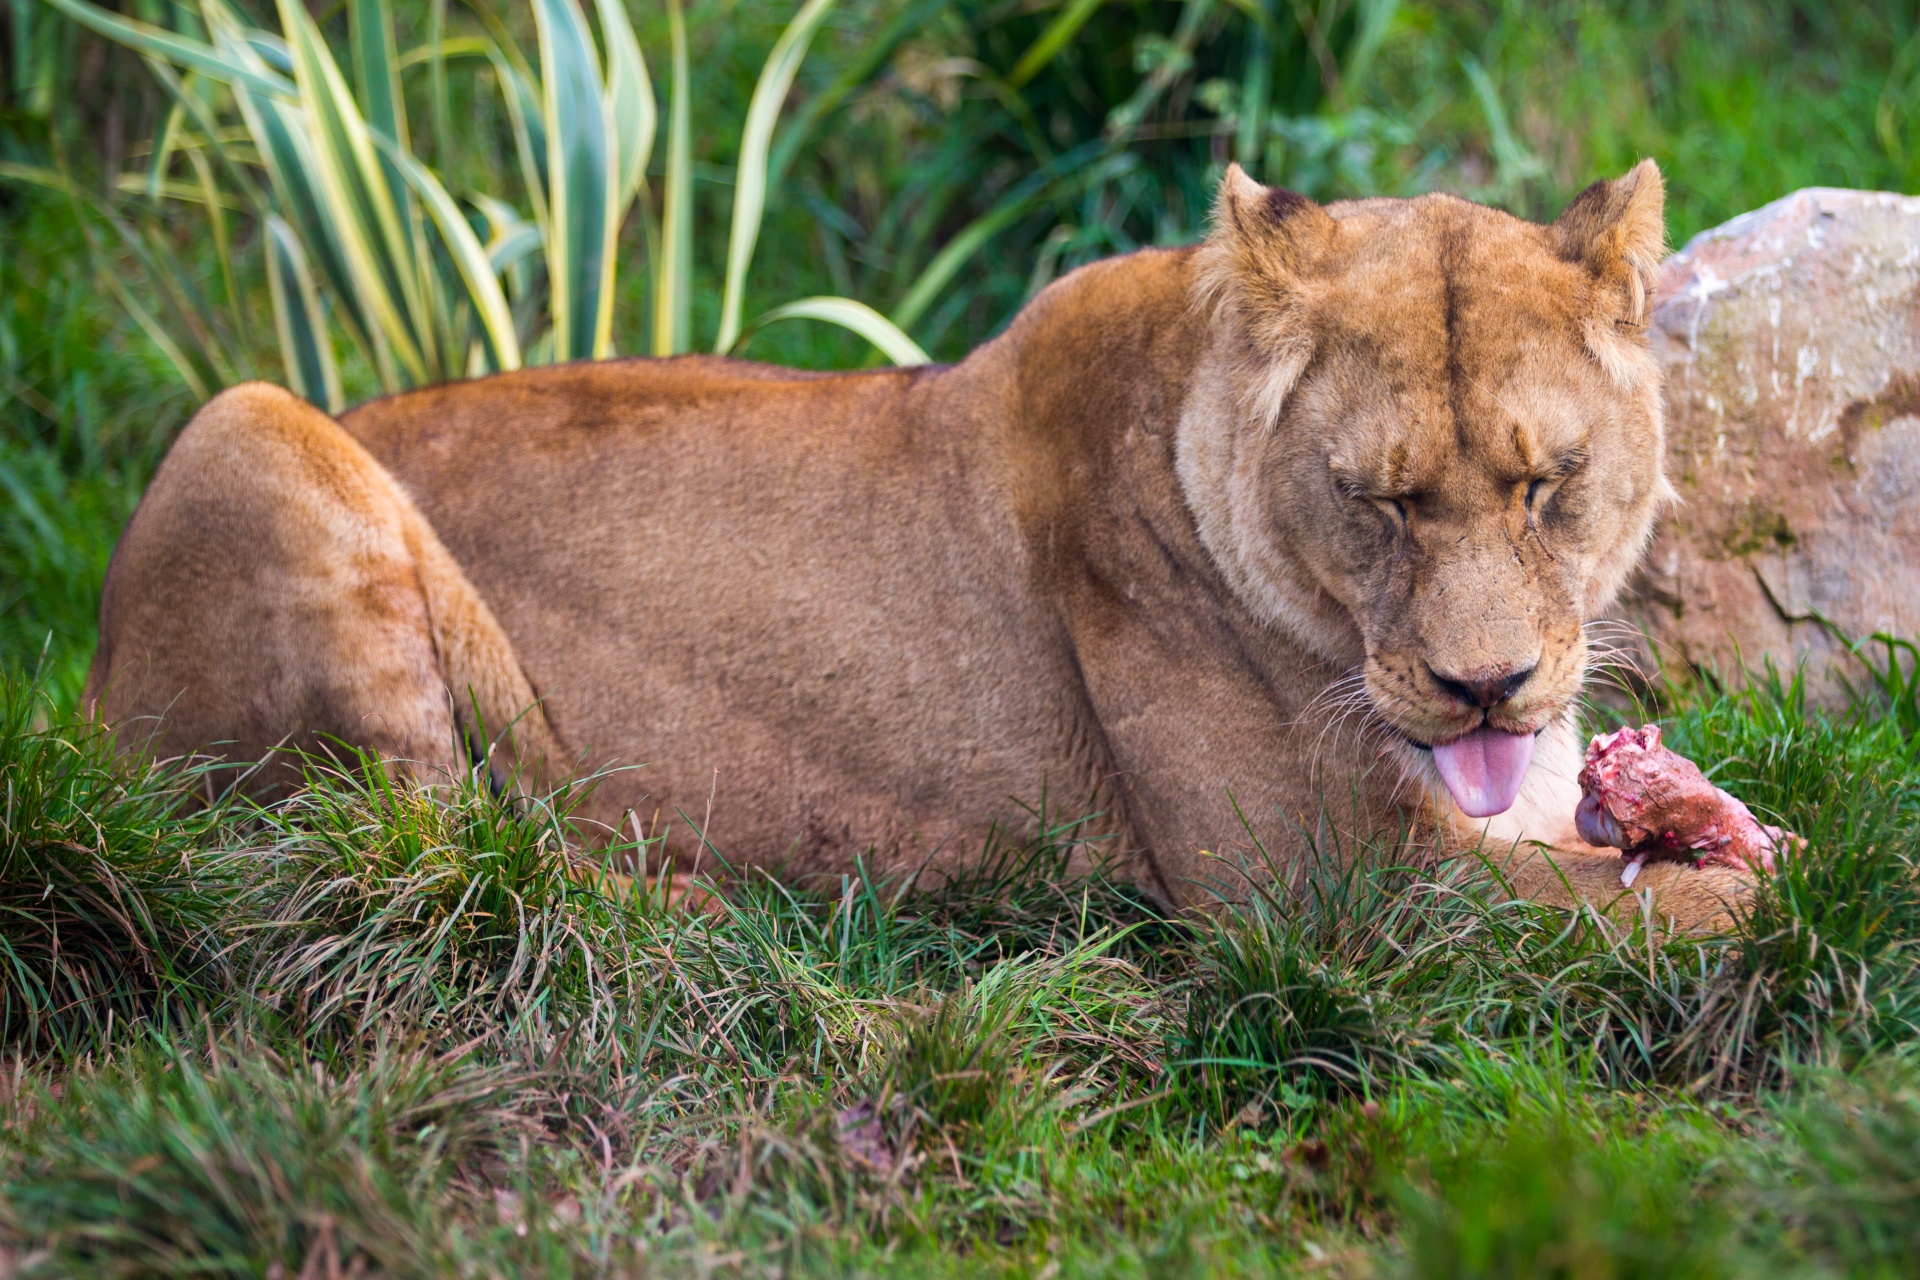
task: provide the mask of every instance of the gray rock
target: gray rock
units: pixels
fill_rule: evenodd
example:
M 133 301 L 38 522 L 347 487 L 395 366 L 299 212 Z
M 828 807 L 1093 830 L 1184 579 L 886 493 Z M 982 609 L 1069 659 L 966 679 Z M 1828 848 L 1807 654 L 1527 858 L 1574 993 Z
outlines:
M 1920 636 L 1920 197 L 1818 188 L 1803 190 L 1700 235 L 1665 264 L 1653 311 L 1652 343 L 1667 373 L 1668 466 L 1682 503 L 1667 514 L 1626 605 L 1627 616 L 1645 629 L 1660 660 L 1733 673 L 1771 660 L 1787 671 L 1804 659 L 1814 697 L 1830 705 L 1844 698 L 1843 678 L 1861 679 L 1863 670 L 1819 618 L 1849 636 Z

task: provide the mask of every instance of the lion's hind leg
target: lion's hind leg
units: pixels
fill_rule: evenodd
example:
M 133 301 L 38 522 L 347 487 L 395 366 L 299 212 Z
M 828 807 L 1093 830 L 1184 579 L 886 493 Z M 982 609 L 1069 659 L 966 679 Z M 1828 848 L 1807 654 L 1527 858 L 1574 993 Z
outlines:
M 276 386 L 247 384 L 226 391 L 202 408 L 170 451 L 116 549 L 103 595 L 100 640 L 85 697 L 130 745 L 170 757 L 209 753 L 237 762 L 259 761 L 283 744 L 323 754 L 339 744 L 377 754 L 424 779 L 445 779 L 467 766 L 461 738 L 482 718 L 498 729 L 517 719 L 521 753 L 559 760 L 550 731 L 498 625 L 415 507 L 383 467 L 328 416 Z M 281 758 L 255 777 L 252 788 L 263 791 L 294 781 L 293 764 Z M 504 770 L 519 761 L 512 746 L 499 763 Z

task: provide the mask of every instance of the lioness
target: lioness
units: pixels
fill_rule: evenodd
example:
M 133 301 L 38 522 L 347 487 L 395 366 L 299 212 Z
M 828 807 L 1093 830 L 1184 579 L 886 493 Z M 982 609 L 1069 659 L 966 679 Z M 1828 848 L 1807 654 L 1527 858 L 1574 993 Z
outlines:
M 733 864 L 838 873 L 866 850 L 882 868 L 949 867 L 977 851 L 990 823 L 1040 794 L 1101 811 L 1149 890 L 1172 905 L 1204 899 L 1222 871 L 1204 852 L 1245 848 L 1242 814 L 1280 855 L 1318 829 L 1441 830 L 1454 846 L 1545 841 L 1563 852 L 1518 858 L 1525 891 L 1617 899 L 1621 862 L 1572 836 L 1579 749 L 1572 712 L 1587 666 L 1583 624 L 1612 602 L 1665 501 L 1660 379 L 1642 334 L 1663 236 L 1661 176 L 1652 161 L 1585 191 L 1548 227 L 1446 195 L 1319 204 L 1227 170 L 1204 245 L 1136 253 L 1082 268 L 1042 291 L 999 336 L 953 367 L 820 375 L 719 358 L 639 359 L 541 368 L 387 397 L 334 420 L 277 387 L 241 385 L 208 402 L 175 443 L 115 551 L 88 694 L 109 721 L 147 724 L 164 753 L 218 747 L 235 760 L 338 738 L 436 774 L 511 725 L 493 760 L 503 779 L 644 764 L 601 780 L 587 811 L 612 829 L 682 811 Z M 1665 865 L 1640 879 L 1683 924 L 1716 917 L 1741 877 Z

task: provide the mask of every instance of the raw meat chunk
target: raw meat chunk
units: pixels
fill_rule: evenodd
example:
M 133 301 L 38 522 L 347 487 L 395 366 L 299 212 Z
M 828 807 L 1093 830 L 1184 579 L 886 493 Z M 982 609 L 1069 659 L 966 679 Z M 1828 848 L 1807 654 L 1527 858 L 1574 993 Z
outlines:
M 1742 802 L 1710 782 L 1693 762 L 1662 746 L 1659 727 L 1627 728 L 1593 738 L 1578 779 L 1584 794 L 1575 812 L 1579 836 L 1590 844 L 1621 848 L 1628 862 L 1621 881 L 1630 887 L 1642 863 L 1650 857 L 1688 861 L 1694 865 L 1753 866 L 1772 872 L 1776 852 L 1799 840 L 1779 828 L 1759 823 Z

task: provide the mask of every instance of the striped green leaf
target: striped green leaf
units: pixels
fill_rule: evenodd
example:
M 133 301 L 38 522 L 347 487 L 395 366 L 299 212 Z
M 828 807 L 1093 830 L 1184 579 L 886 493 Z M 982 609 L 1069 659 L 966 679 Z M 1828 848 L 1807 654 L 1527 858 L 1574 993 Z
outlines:
M 377 132 L 385 134 L 405 148 L 409 145 L 405 108 L 400 86 L 398 49 L 394 33 L 393 18 L 388 0 L 348 0 L 349 28 L 355 82 L 367 123 Z
M 161 194 L 187 113 L 184 104 L 177 101 L 162 117 L 149 160 L 146 187 L 147 198 L 156 204 L 161 198 Z
M 653 353 L 661 356 L 681 353 L 689 349 L 692 276 L 692 185 L 690 127 L 691 93 L 685 20 L 680 0 L 668 0 L 671 66 L 667 147 L 659 254 L 654 264 Z
M 220 208 L 234 212 L 253 212 L 248 206 L 238 199 L 217 189 L 210 193 L 204 184 L 170 179 L 162 183 L 156 191 L 147 178 L 136 174 L 124 174 L 114 182 L 114 189 L 123 192 L 142 195 L 151 200 L 170 200 L 205 208 L 209 208 L 209 199 Z
M 376 135 L 376 143 L 426 207 L 465 289 L 463 301 L 472 307 L 480 323 L 493 368 L 504 371 L 520 368 L 521 354 L 511 312 L 498 278 L 498 270 L 457 204 L 430 170 L 392 141 Z
M 442 63 L 462 59 L 488 60 L 498 51 L 493 42 L 481 37 L 449 37 L 416 46 L 399 55 L 397 69 L 403 71 L 422 65 L 431 65 L 437 57 Z
M 547 252 L 556 362 L 603 355 L 610 344 L 613 264 L 611 224 L 616 180 L 599 61 L 585 17 L 574 0 L 533 0 L 540 44 L 542 108 L 547 138 L 548 245 Z
M 235 96 L 266 167 L 278 210 L 294 229 L 329 295 L 335 300 L 335 314 L 356 344 L 371 355 L 374 329 L 354 287 L 352 272 L 313 178 L 317 168 L 302 109 L 240 89 Z
M 161 58 L 179 67 L 195 69 L 225 83 L 247 86 L 257 92 L 292 100 L 297 95 L 296 86 L 282 75 L 245 66 L 224 56 L 214 47 L 150 24 L 115 14 L 85 0 L 46 0 L 53 7 L 89 29 L 134 50 Z
M 382 337 L 412 384 L 425 384 L 456 372 L 435 367 L 433 344 L 421 341 L 431 330 L 426 299 L 415 267 L 412 239 L 402 209 L 385 176 L 384 166 L 343 75 L 300 0 L 279 0 L 279 9 L 309 127 L 317 168 L 316 179 L 357 290 Z
M 235 207 L 258 210 L 264 207 L 263 195 L 249 172 L 221 141 L 222 130 L 201 89 L 206 80 L 191 70 L 183 75 L 164 60 L 149 57 L 143 60 L 174 101 L 174 110 L 168 114 L 171 122 L 177 112 L 180 125 L 174 128 L 173 139 L 176 146 L 185 135 L 184 126 L 189 122 L 195 126 L 238 196 Z M 243 88 L 235 93 L 249 92 Z
M 761 71 L 749 107 L 741 139 L 720 322 L 715 351 L 730 351 L 738 337 L 747 275 L 764 212 L 768 189 L 769 158 L 775 125 L 812 38 L 831 10 L 834 0 L 808 0 L 777 41 Z
M 381 369 L 383 385 L 394 385 L 384 347 L 376 338 L 376 330 L 358 294 L 344 248 L 316 182 L 318 167 L 305 112 L 298 103 L 258 93 L 244 85 L 235 85 L 235 100 L 268 175 L 275 206 L 299 237 L 320 286 L 333 301 L 333 313 L 353 340 Z M 238 14 L 223 0 L 201 0 L 200 8 L 222 54 L 256 70 L 266 70 L 269 56 L 291 61 L 285 42 L 244 26 Z
M 818 296 L 801 299 L 769 310 L 752 321 L 729 350 L 737 354 L 759 330 L 770 324 L 789 319 L 804 319 L 827 322 L 852 331 L 869 342 L 896 365 L 909 366 L 931 363 L 931 357 L 902 330 L 878 312 L 858 301 L 842 297 Z
M 540 91 L 516 60 L 510 57 L 496 44 L 490 48 L 489 55 L 507 107 L 523 178 L 533 207 L 534 219 L 545 237 L 549 223 L 547 142 Z
M 388 0 L 348 0 L 349 27 L 355 83 L 358 87 L 362 109 L 371 133 L 391 139 L 403 150 L 410 146 L 404 102 L 402 96 L 392 12 Z M 404 191 L 404 183 L 392 159 L 384 155 L 388 188 L 398 196 Z
M 488 259 L 495 271 L 503 275 L 542 248 L 542 241 L 537 227 L 528 222 L 523 224 L 490 240 L 486 248 Z
M 486 247 L 490 258 L 518 261 L 527 252 L 521 247 L 530 235 L 533 248 L 539 248 L 543 240 L 536 225 L 525 219 L 514 206 L 498 198 L 477 193 L 470 197 L 470 202 L 483 217 L 488 238 Z M 496 261 L 496 271 L 505 269 L 500 262 Z
M 657 106 L 647 68 L 622 0 L 595 0 L 608 62 L 607 100 L 617 160 L 616 222 L 627 208 L 643 183 L 657 127 Z
M 298 236 L 284 219 L 270 215 L 265 222 L 268 278 L 282 358 L 291 390 L 333 414 L 344 408 L 344 399 L 319 295 Z
M 451 105 L 446 75 L 447 52 L 445 38 L 445 23 L 448 0 L 429 0 L 428 57 L 430 114 L 435 160 L 443 170 L 451 171 L 454 163 L 450 125 Z M 396 74 L 407 65 L 403 57 L 395 66 Z

